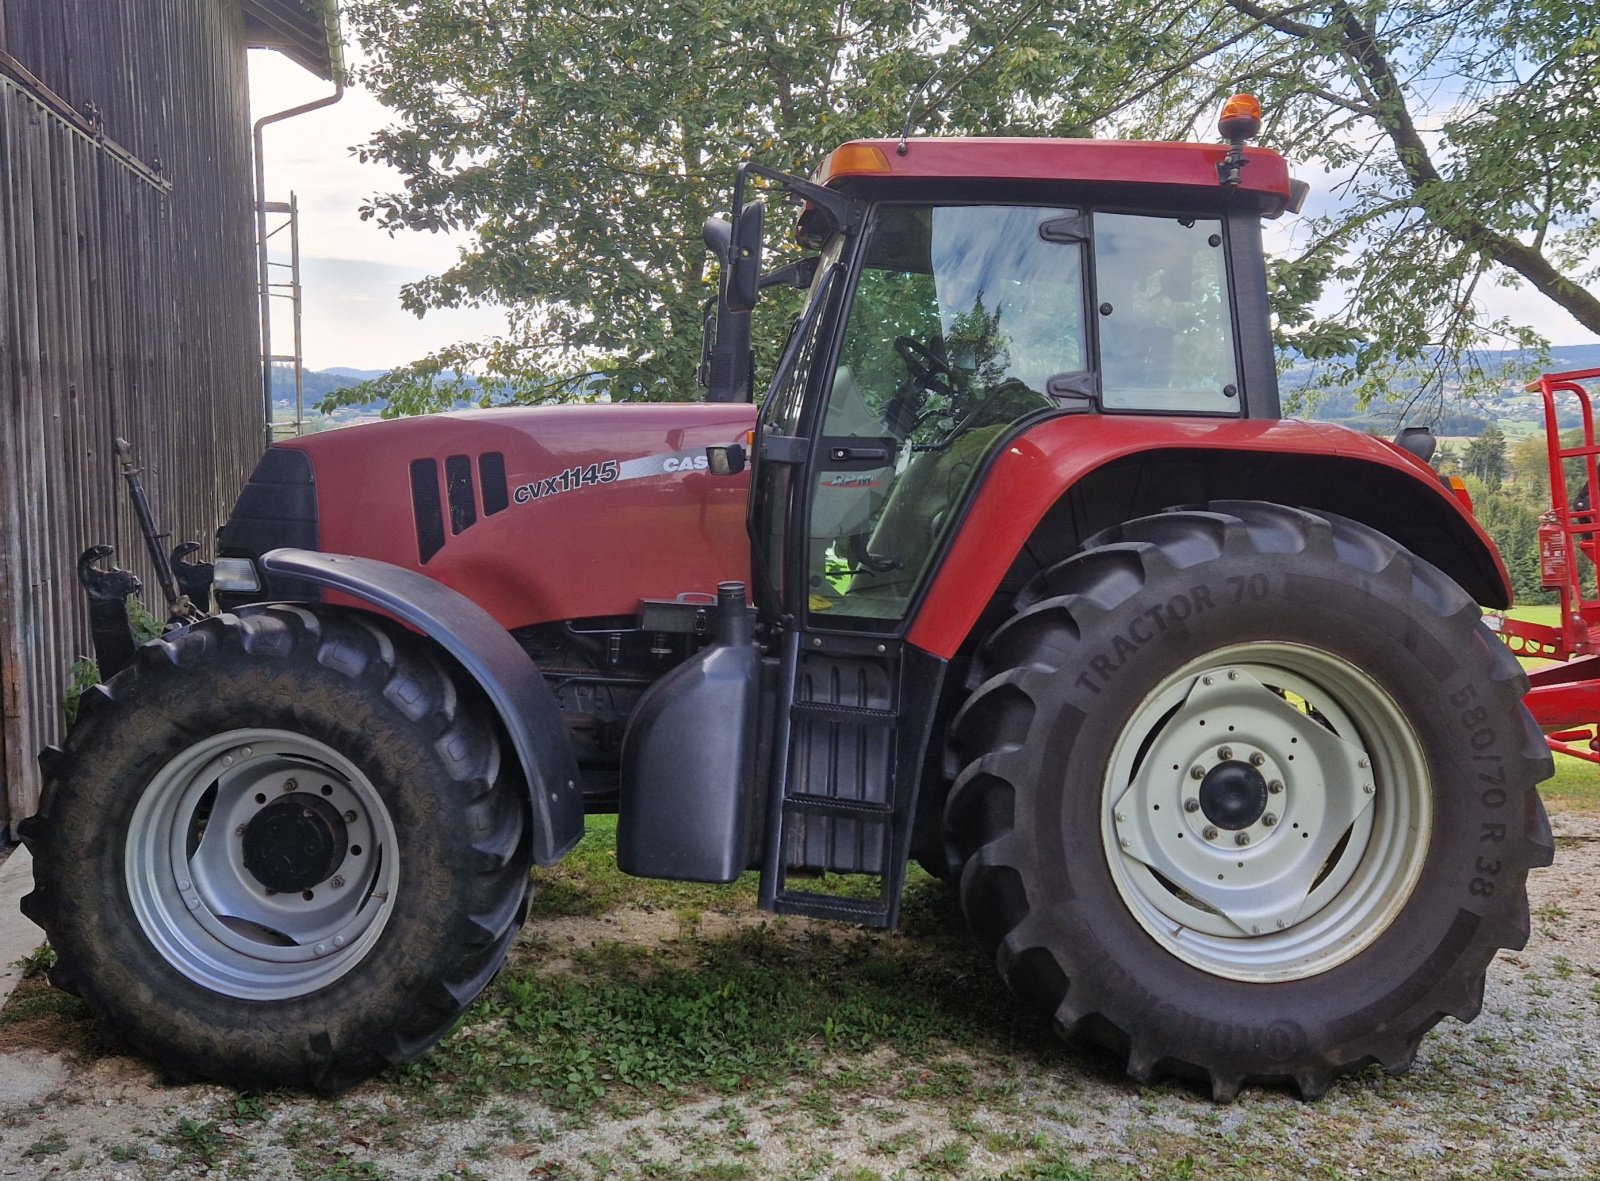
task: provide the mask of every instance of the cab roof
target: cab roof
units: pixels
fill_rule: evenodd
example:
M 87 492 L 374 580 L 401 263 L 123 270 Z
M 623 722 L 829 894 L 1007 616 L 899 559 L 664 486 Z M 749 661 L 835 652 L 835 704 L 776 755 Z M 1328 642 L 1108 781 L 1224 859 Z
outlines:
M 826 158 L 814 179 L 827 186 L 855 179 L 1033 181 L 1055 181 L 1216 191 L 1221 188 L 1217 168 L 1229 150 L 1226 144 L 1121 140 L 982 137 L 938 138 L 909 138 L 904 156 L 899 153 L 900 140 L 857 140 L 840 146 Z M 1253 196 L 1263 215 L 1275 216 L 1298 205 L 1285 159 L 1271 149 L 1248 147 L 1238 189 Z

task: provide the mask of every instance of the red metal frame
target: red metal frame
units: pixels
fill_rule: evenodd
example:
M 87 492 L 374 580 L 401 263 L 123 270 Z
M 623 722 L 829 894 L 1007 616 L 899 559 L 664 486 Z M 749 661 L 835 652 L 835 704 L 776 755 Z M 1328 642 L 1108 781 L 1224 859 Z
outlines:
M 1594 566 L 1600 541 L 1600 484 L 1592 398 L 1582 383 L 1600 378 L 1600 368 L 1546 375 L 1526 388 L 1542 394 L 1552 509 L 1541 518 L 1539 533 L 1542 588 L 1556 590 L 1560 598 L 1560 624 L 1556 627 L 1506 618 L 1497 621 L 1503 639 L 1518 655 L 1561 662 L 1532 671 L 1526 703 L 1554 751 L 1600 764 L 1600 592 L 1588 594 L 1582 556 Z M 1577 446 L 1562 446 L 1558 410 L 1574 404 L 1580 411 L 1582 436 Z M 1580 460 L 1583 480 L 1579 508 L 1568 495 L 1568 462 Z

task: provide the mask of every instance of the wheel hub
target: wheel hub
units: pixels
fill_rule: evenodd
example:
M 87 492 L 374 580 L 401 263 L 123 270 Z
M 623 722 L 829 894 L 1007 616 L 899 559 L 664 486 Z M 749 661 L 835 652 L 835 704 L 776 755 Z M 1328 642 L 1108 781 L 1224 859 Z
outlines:
M 1245 762 L 1230 760 L 1213 767 L 1202 780 L 1198 793 L 1201 810 L 1208 821 L 1220 828 L 1232 831 L 1244 830 L 1256 824 L 1266 810 L 1268 795 L 1267 780 L 1260 772 Z
M 345 825 L 338 811 L 320 797 L 301 792 L 277 798 L 263 808 L 246 824 L 242 839 L 243 866 L 265 888 L 282 893 L 301 892 L 329 879 L 344 861 L 348 844 Z

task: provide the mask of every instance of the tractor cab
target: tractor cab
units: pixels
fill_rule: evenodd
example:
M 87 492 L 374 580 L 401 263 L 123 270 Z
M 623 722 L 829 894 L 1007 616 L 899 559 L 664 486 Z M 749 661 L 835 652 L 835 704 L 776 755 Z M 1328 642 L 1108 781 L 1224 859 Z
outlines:
M 783 273 L 809 276 L 807 296 L 762 405 L 749 450 L 753 596 L 770 665 L 765 693 L 751 693 L 748 732 L 772 731 L 771 762 L 753 777 L 766 785 L 765 802 L 737 804 L 751 777 L 733 770 L 722 751 L 725 808 L 773 817 L 749 863 L 763 866 L 762 903 L 777 909 L 893 926 L 946 663 L 905 639 L 927 587 L 995 453 L 1035 422 L 1082 415 L 1202 420 L 1280 417 L 1261 256 L 1260 220 L 1296 206 L 1300 195 L 1280 157 L 1236 143 L 1219 145 L 1008 139 L 849 142 L 832 153 L 811 181 L 746 163 L 737 174 L 733 220 L 708 222 L 706 240 L 723 264 L 715 346 L 709 347 L 712 401 L 746 396 L 751 316 L 759 298 L 764 205 L 744 198 L 757 177 L 804 201 L 795 237 L 816 253 Z M 713 832 L 666 784 L 686 773 L 677 732 L 642 721 L 636 717 L 624 761 L 618 863 L 629 872 L 681 876 L 656 839 L 663 825 Z M 789 887 L 795 873 L 867 873 L 880 878 L 879 898 L 861 902 Z M 691 667 L 664 681 L 658 693 L 713 692 Z M 747 458 L 743 446 L 711 449 L 712 470 L 731 470 Z M 705 866 L 734 867 L 721 847 L 705 850 Z M 694 843 L 688 830 L 668 845 L 680 852 Z

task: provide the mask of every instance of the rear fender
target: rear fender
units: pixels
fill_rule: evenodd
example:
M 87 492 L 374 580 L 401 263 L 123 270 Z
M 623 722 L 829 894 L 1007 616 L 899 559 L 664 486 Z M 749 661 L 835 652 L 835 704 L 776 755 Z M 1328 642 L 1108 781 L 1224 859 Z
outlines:
M 577 764 L 558 705 L 531 658 L 486 611 L 459 593 L 426 576 L 375 559 L 283 548 L 265 554 L 260 561 L 269 573 L 294 577 L 353 597 L 416 629 L 442 647 L 485 692 L 508 733 L 528 783 L 532 822 L 534 860 L 543 866 L 557 862 L 583 835 L 583 809 Z
M 1065 558 L 1098 529 L 1177 505 L 1214 500 L 1258 500 L 1336 513 L 1378 530 L 1449 575 L 1480 603 L 1492 607 L 1510 605 L 1510 581 L 1500 557 L 1484 531 L 1426 464 L 1383 440 L 1328 424 L 1298 421 L 1073 415 L 1041 421 L 1004 443 L 991 461 L 942 558 L 907 633 L 911 644 L 947 659 L 954 656 L 1007 576 L 1024 580 L 1041 563 Z

